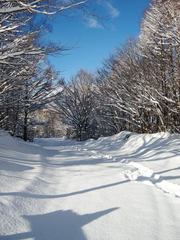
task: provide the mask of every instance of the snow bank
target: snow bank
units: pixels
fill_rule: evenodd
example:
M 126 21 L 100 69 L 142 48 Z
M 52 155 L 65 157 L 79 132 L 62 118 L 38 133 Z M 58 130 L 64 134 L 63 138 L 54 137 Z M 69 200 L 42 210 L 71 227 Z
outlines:
M 162 190 L 163 192 L 168 193 L 176 197 L 180 197 L 180 179 L 179 175 L 180 171 L 180 134 L 172 134 L 165 132 L 158 133 L 152 134 L 138 134 L 127 132 L 125 131 L 113 136 L 91 141 L 86 141 L 84 150 L 91 151 L 93 159 L 99 157 L 99 158 L 110 159 L 115 162 L 126 164 L 127 168 L 124 172 L 124 174 L 129 180 L 144 183 L 152 186 L 152 185 Z
M 98 149 L 109 150 L 120 148 L 128 139 L 133 133 L 127 131 L 123 131 L 115 135 L 108 137 L 100 137 L 100 138 L 96 140 L 92 139 L 88 140 L 85 142 L 85 146 L 87 146 Z
M 2 148 L 4 147 L 9 148 L 16 147 L 18 143 L 18 141 L 15 137 L 14 139 L 12 136 L 11 137 L 9 133 L 3 130 L 0 130 L 0 147 Z

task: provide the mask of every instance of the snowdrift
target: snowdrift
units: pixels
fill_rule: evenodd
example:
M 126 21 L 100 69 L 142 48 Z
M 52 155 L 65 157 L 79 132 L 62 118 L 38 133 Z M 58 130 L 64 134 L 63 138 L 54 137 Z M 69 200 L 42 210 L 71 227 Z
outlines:
M 11 137 L 9 133 L 3 130 L 0 130 L 0 147 L 1 149 L 6 148 L 14 148 L 16 147 L 18 142 L 16 138 Z
M 172 134 L 165 132 L 158 133 L 152 134 L 137 134 L 124 131 L 116 135 L 110 137 L 100 138 L 96 141 L 97 140 L 90 140 L 85 143 L 86 148 L 88 148 L 84 150 L 92 150 L 92 153 L 96 154 L 100 153 L 99 157 L 113 160 L 113 161 L 125 164 L 129 167 L 125 174 L 130 180 L 139 181 L 151 185 L 153 185 L 167 193 L 173 194 L 175 196 L 180 197 L 180 134 Z

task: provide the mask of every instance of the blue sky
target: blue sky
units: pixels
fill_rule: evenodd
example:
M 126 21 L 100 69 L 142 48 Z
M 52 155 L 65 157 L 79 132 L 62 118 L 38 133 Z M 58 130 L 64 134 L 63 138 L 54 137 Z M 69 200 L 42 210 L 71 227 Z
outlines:
M 90 16 L 79 16 L 77 13 L 76 16 L 68 16 L 65 14 L 56 16 L 52 20 L 52 31 L 46 35 L 46 39 L 62 44 L 70 50 L 63 53 L 62 55 L 54 57 L 50 57 L 50 61 L 55 67 L 65 78 L 67 80 L 81 69 L 85 69 L 94 73 L 100 66 L 101 68 L 103 61 L 113 53 L 115 49 L 121 47 L 128 39 L 137 37 L 139 31 L 141 19 L 146 8 L 148 7 L 150 0 L 97 0 L 98 4 L 91 3 L 94 8 L 95 8 L 98 15 L 108 16 L 108 19 L 97 19 Z

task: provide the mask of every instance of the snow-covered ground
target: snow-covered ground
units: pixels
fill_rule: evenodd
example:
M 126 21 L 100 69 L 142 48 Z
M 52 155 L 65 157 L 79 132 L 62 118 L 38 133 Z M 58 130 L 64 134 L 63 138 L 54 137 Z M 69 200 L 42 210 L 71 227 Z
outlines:
M 7 240 L 33 239 L 40 240 L 180 240 L 180 136 L 166 133 L 152 134 L 132 134 L 124 132 L 114 136 L 97 140 L 91 140 L 81 143 L 63 139 L 42 139 L 36 140 L 35 144 L 23 142 L 11 137 L 1 130 L 0 135 L 0 239 Z

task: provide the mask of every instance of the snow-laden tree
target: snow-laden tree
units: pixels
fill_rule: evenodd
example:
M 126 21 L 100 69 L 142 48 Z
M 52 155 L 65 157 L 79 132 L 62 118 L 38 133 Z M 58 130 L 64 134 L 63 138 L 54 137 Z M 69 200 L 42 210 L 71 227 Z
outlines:
M 146 13 L 144 19 L 142 23 L 141 32 L 139 40 L 139 44 L 141 51 L 142 56 L 143 56 L 152 68 L 151 75 L 151 86 L 148 92 L 151 92 L 153 98 L 157 102 L 156 107 L 156 112 L 161 122 L 162 126 L 162 130 L 176 130 L 180 124 L 179 120 L 180 102 L 180 52 L 179 54 L 180 47 L 180 16 L 179 5 L 177 1 L 170 0 L 162 1 L 158 0 L 153 2 L 150 8 Z
M 142 113 L 146 101 L 146 95 L 143 87 L 145 86 L 143 76 L 142 78 L 144 69 L 142 65 L 142 58 L 138 54 L 138 49 L 134 41 L 129 41 L 126 46 L 120 50 L 117 50 L 116 54 L 106 62 L 105 67 L 106 69 L 108 64 L 109 71 L 106 76 L 105 81 L 100 81 L 99 86 L 99 90 L 100 100 L 106 109 L 104 118 L 110 119 L 107 121 L 112 124 L 116 130 L 118 132 L 126 128 L 133 130 L 141 128 L 145 123 Z M 109 109 L 109 113 L 106 114 L 107 109 Z
M 37 72 L 43 64 L 42 64 L 45 59 L 47 54 L 58 50 L 60 49 L 53 46 L 41 46 L 38 41 L 39 39 L 39 32 L 33 31 L 35 32 L 23 32 L 16 36 L 16 34 L 12 33 L 13 38 L 11 42 L 8 38 L 4 43 L 6 47 L 3 54 L 2 51 L 1 58 L 4 54 L 6 55 L 5 62 L 1 62 L 0 67 L 1 65 L 2 72 L 1 70 L 0 90 L 1 126 L 9 130 L 14 134 L 23 135 L 17 132 L 17 126 L 19 126 L 19 117 L 22 117 L 22 112 L 21 110 L 25 107 L 22 105 L 24 102 L 24 96 L 27 91 L 27 82 L 29 88 L 29 83 L 33 82 L 35 83 L 30 85 L 34 92 L 39 91 L 39 87 L 41 82 L 42 81 L 46 81 L 48 76 L 43 75 L 41 80 L 37 77 Z M 13 51 L 17 53 L 13 55 Z M 47 90 L 45 94 L 48 94 Z M 44 85 L 41 86 L 44 87 Z M 24 138 L 27 139 L 27 137 Z
M 117 132 L 126 129 L 133 131 L 148 132 L 152 132 L 168 130 L 173 131 L 180 131 L 180 54 L 180 46 L 179 42 L 180 36 L 180 18 L 178 1 L 163 0 L 154 0 L 149 8 L 146 12 L 142 21 L 141 32 L 138 41 L 131 41 L 115 53 L 106 63 L 101 71 L 99 71 L 98 82 L 99 107 L 99 111 L 102 115 L 101 119 L 106 126 L 111 126 Z
M 86 3 L 89 0 L 72 0 L 68 1 L 60 0 L 50 0 L 52 1 L 46 0 L 1 0 L 1 5 L 0 14 L 6 15 L 7 14 L 22 12 L 26 12 L 25 11 L 32 13 L 38 13 L 50 15 L 73 8 L 77 7 Z
M 35 105 L 39 107 L 47 101 L 47 97 L 50 93 L 50 86 L 47 88 L 48 75 L 46 70 L 45 73 L 37 75 L 39 72 L 44 72 L 44 69 L 40 70 L 47 55 L 56 52 L 61 52 L 63 48 L 54 46 L 52 44 L 44 46 L 39 41 L 43 30 L 37 26 L 36 15 L 47 16 L 83 6 L 86 4 L 86 0 L 82 1 L 74 0 L 70 1 L 54 0 L 50 1 L 44 0 L 2 0 L 0 3 L 0 78 L 0 127 L 10 130 L 13 134 L 17 134 L 17 126 L 22 125 L 24 126 L 24 132 L 26 132 L 26 119 L 23 125 L 21 120 L 23 115 L 22 113 L 24 110 L 24 116 L 33 111 Z M 27 134 L 24 133 L 24 138 L 27 139 Z M 36 104 L 38 100 L 40 104 Z M 25 102 L 29 101 L 28 104 Z
M 23 139 L 26 140 L 28 139 L 28 129 L 34 127 L 32 126 L 37 124 L 36 123 L 32 117 L 32 115 L 36 110 L 41 109 L 47 104 L 52 101 L 55 97 L 57 93 L 56 93 L 55 89 L 57 86 L 57 84 L 53 83 L 57 81 L 57 76 L 53 69 L 49 66 L 48 66 L 44 69 L 36 69 L 36 72 L 30 78 L 26 77 L 21 88 L 21 101 L 20 103 L 22 107 L 21 108 L 21 120 L 20 124 L 23 131 Z
M 64 88 L 63 95 L 58 99 L 57 97 L 56 104 L 58 109 L 60 113 L 63 117 L 64 122 L 71 127 L 73 136 L 80 140 L 83 140 L 94 136 L 95 132 L 94 125 L 94 117 L 95 101 L 93 92 L 94 88 L 93 77 L 90 73 L 81 70 L 77 75 L 73 77 L 71 82 L 67 84 Z

